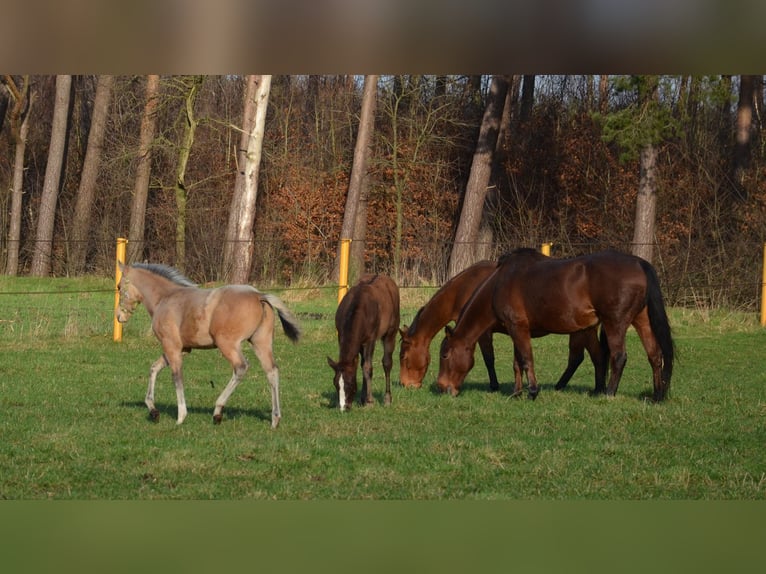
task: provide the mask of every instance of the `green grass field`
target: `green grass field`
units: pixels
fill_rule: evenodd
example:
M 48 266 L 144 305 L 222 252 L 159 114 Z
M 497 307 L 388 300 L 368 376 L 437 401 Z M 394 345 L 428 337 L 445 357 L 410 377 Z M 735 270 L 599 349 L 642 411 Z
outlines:
M 629 331 L 629 360 L 616 398 L 589 397 L 593 382 L 592 366 L 584 363 L 564 393 L 551 389 L 566 364 L 567 338 L 553 335 L 533 342 L 542 392 L 535 402 L 510 398 L 511 344 L 507 337 L 495 336 L 500 393 L 488 394 L 486 372 L 479 358 L 459 398 L 437 394 L 433 387 L 437 365 L 432 365 L 422 390 L 409 390 L 398 386 L 398 353 L 393 373 L 393 406 L 382 407 L 383 378 L 380 345 L 376 350 L 373 386 L 378 405 L 339 413 L 326 356 L 338 357 L 334 326 L 335 292 L 329 289 L 276 291 L 300 317 L 305 337 L 295 346 L 279 331 L 275 336 L 275 353 L 280 366 L 283 419 L 278 430 L 270 430 L 270 399 L 264 375 L 250 351 L 251 371 L 227 404 L 222 425 L 212 425 L 213 403 L 230 376 L 228 365 L 217 351 L 195 351 L 186 357 L 184 368 L 189 416 L 181 427 L 175 426 L 175 395 L 168 370 L 161 372 L 155 397 L 162 416 L 157 424 L 150 422 L 143 402 L 150 363 L 160 355 L 159 345 L 150 332 L 147 310 L 140 308 L 125 328 L 123 343 L 112 342 L 113 283 L 104 279 L 38 279 L 2 277 L 0 289 L 0 499 L 475 499 L 506 500 L 529 499 L 766 499 L 766 371 L 763 367 L 766 332 L 753 316 L 717 311 L 670 310 L 679 355 L 669 401 L 656 406 L 643 400 L 651 390 L 649 367 L 635 332 Z M 403 289 L 402 323 L 408 323 L 432 291 Z

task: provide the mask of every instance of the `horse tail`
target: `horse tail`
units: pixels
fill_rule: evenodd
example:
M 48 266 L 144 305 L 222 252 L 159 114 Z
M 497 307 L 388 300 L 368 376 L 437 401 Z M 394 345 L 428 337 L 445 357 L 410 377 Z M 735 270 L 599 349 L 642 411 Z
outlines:
M 675 344 L 672 338 L 671 329 L 668 319 L 657 273 L 653 266 L 642 258 L 640 262 L 647 279 L 647 303 L 650 326 L 659 345 L 663 356 L 662 375 L 666 394 L 669 389 L 672 375 L 675 350 Z
M 277 296 L 265 293 L 259 293 L 262 300 L 267 303 L 276 311 L 282 325 L 283 330 L 286 336 L 293 342 L 298 342 L 301 335 L 301 331 L 297 319 L 293 314 Z

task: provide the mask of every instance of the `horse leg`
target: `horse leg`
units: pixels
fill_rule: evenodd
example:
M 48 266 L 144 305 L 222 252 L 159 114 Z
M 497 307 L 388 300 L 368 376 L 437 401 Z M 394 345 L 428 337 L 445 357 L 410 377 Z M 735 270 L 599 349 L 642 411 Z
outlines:
M 177 425 L 181 424 L 187 416 L 187 410 L 184 393 L 182 369 L 182 353 L 180 350 L 177 352 L 165 352 L 165 356 L 171 369 L 173 381 L 176 389 L 178 414 L 177 415 Z
M 527 377 L 528 385 L 528 398 L 533 401 L 539 393 L 539 388 L 534 368 L 534 364 L 530 333 L 528 329 L 519 330 L 518 327 L 513 337 L 515 354 L 518 353 L 517 358 L 519 365 L 520 372 L 525 372 Z
M 272 421 L 271 425 L 272 429 L 277 428 L 281 419 L 281 415 L 279 391 L 279 372 L 273 354 L 271 334 L 270 332 L 268 338 L 265 337 L 259 340 L 254 337 L 250 340 L 252 347 L 267 377 L 270 388 L 272 408 Z
M 145 403 L 149 410 L 150 419 L 154 422 L 159 421 L 159 412 L 156 408 L 154 401 L 154 395 L 156 380 L 160 371 L 168 365 L 167 359 L 163 355 L 153 363 L 150 369 L 150 373 L 149 382 L 145 399 Z
M 637 332 L 647 353 L 647 357 L 652 368 L 653 376 L 653 400 L 656 402 L 662 401 L 665 397 L 667 386 L 662 377 L 662 372 L 663 358 L 661 350 L 655 337 L 650 325 L 648 315 L 645 308 L 634 320 L 633 325 Z
M 623 370 L 627 361 L 627 354 L 625 344 L 626 327 L 618 326 L 620 327 L 607 326 L 605 323 L 604 328 L 610 351 L 610 363 L 611 373 L 606 391 L 607 396 L 613 396 L 616 394 Z
M 571 333 L 569 339 L 569 350 L 568 363 L 564 372 L 555 386 L 555 390 L 561 390 L 565 388 L 573 375 L 584 359 L 584 350 L 586 342 L 584 332 Z
M 384 399 L 384 405 L 387 406 L 391 405 L 392 401 L 390 375 L 393 364 L 393 353 L 395 349 L 396 341 L 396 331 L 393 331 L 393 333 L 383 339 L 383 344 L 384 350 L 382 362 L 385 378 L 386 385 Z
M 362 368 L 363 380 L 362 391 L 360 395 L 360 405 L 373 404 L 374 400 L 372 394 L 372 383 L 373 367 L 372 360 L 374 351 L 375 341 L 373 340 L 371 344 L 364 345 L 362 349 Z
M 233 370 L 232 376 L 224 389 L 216 400 L 213 417 L 214 424 L 220 424 L 222 417 L 222 412 L 224 407 L 228 400 L 247 371 L 249 366 L 248 361 L 242 353 L 240 347 L 241 343 L 231 344 L 222 346 L 220 342 L 217 341 L 218 348 L 230 363 Z
M 595 376 L 595 385 L 593 394 L 606 394 L 606 378 L 609 364 L 608 359 L 610 355 L 608 341 L 605 332 L 602 327 L 600 337 L 598 335 L 596 326 L 594 327 L 591 334 L 588 338 L 586 345 L 589 355 L 594 366 Z
M 516 346 L 514 344 L 514 358 L 513 362 L 514 378 L 514 389 L 512 397 L 516 398 L 522 395 L 523 389 L 523 375 L 521 365 L 521 359 Z
M 488 374 L 490 381 L 490 391 L 495 392 L 499 390 L 499 384 L 496 373 L 495 366 L 495 361 L 493 343 L 493 334 L 491 330 L 488 330 L 481 335 L 478 340 L 479 345 L 482 355 Z

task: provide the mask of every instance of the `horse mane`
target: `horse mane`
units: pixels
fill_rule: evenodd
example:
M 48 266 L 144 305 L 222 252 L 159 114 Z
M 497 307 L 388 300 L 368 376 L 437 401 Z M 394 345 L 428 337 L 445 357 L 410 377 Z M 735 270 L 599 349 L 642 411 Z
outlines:
M 192 281 L 175 268 L 163 264 L 145 263 L 138 263 L 133 265 L 134 268 L 140 268 L 162 277 L 176 284 L 187 287 L 197 287 L 197 284 Z
M 423 311 L 425 306 L 423 306 L 418 310 L 411 323 L 408 329 L 407 334 L 411 336 L 416 332 L 419 320 Z

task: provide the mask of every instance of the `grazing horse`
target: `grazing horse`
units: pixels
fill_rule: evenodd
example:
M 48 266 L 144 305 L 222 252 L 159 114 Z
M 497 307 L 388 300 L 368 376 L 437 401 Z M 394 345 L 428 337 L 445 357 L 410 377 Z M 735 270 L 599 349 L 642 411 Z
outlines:
M 390 373 L 393 363 L 393 355 L 400 318 L 400 304 L 398 288 L 392 279 L 383 275 L 364 275 L 355 286 L 350 289 L 340 303 L 336 312 L 335 321 L 339 345 L 339 359 L 336 363 L 328 356 L 328 363 L 335 373 L 333 383 L 337 391 L 340 410 L 344 411 L 351 408 L 357 389 L 356 374 L 360 355 L 362 363 L 363 382 L 360 405 L 373 403 L 371 384 L 372 380 L 372 359 L 376 342 L 379 338 L 383 342 L 384 353 L 382 361 L 386 383 L 384 405 L 391 405 Z
M 606 251 L 568 259 L 543 258 L 532 249 L 520 249 L 500 258 L 491 297 L 491 314 L 504 325 L 513 339 L 515 362 L 528 379 L 530 398 L 535 398 L 539 390 L 535 373 L 530 339 L 550 333 L 566 334 L 602 326 L 602 335 L 609 350 L 611 375 L 606 390 L 607 395 L 615 395 L 627 359 L 625 340 L 627 328 L 633 324 L 642 342 L 653 371 L 654 401 L 664 400 L 670 385 L 674 356 L 674 344 L 656 272 L 650 264 L 641 258 L 613 251 Z M 447 389 L 461 383 L 471 363 L 465 355 L 465 337 L 456 330 L 444 340 L 441 351 L 440 388 Z
M 152 319 L 152 328 L 162 347 L 164 354 L 151 365 L 148 389 L 145 399 L 152 420 L 158 421 L 159 413 L 154 404 L 154 391 L 157 375 L 165 366 L 170 366 L 176 390 L 178 407 L 177 424 L 181 424 L 187 415 L 182 378 L 182 354 L 193 349 L 209 349 L 217 347 L 233 368 L 233 375 L 216 401 L 213 419 L 216 424 L 221 422 L 223 408 L 250 365 L 242 352 L 241 343 L 247 339 L 266 373 L 270 387 L 272 404 L 272 429 L 277 427 L 281 417 L 279 398 L 279 375 L 272 351 L 275 311 L 279 318 L 285 333 L 294 343 L 298 341 L 301 332 L 296 319 L 276 296 L 263 293 L 248 285 L 230 285 L 212 289 L 201 289 L 175 269 L 163 265 L 147 264 L 120 265 L 122 276 L 119 285 L 119 307 L 116 313 L 117 320 L 122 324 L 128 320 L 138 304 L 143 302 Z
M 497 269 L 497 262 L 484 260 L 472 265 L 445 283 L 424 306 L 420 308 L 409 328 L 405 325 L 400 331 L 401 336 L 400 353 L 400 381 L 403 386 L 420 388 L 430 363 L 430 344 L 435 334 L 451 321 L 456 321 L 462 309 L 476 289 Z M 570 334 L 568 365 L 555 387 L 563 389 L 584 359 L 584 350 L 586 347 L 596 368 L 596 388 L 605 386 L 604 377 L 599 381 L 601 353 L 594 329 Z M 478 342 L 490 380 L 490 391 L 498 391 L 499 385 L 494 365 L 493 332 L 507 333 L 502 324 L 495 320 L 486 330 L 478 335 Z M 484 299 L 487 305 L 491 305 L 489 299 Z

